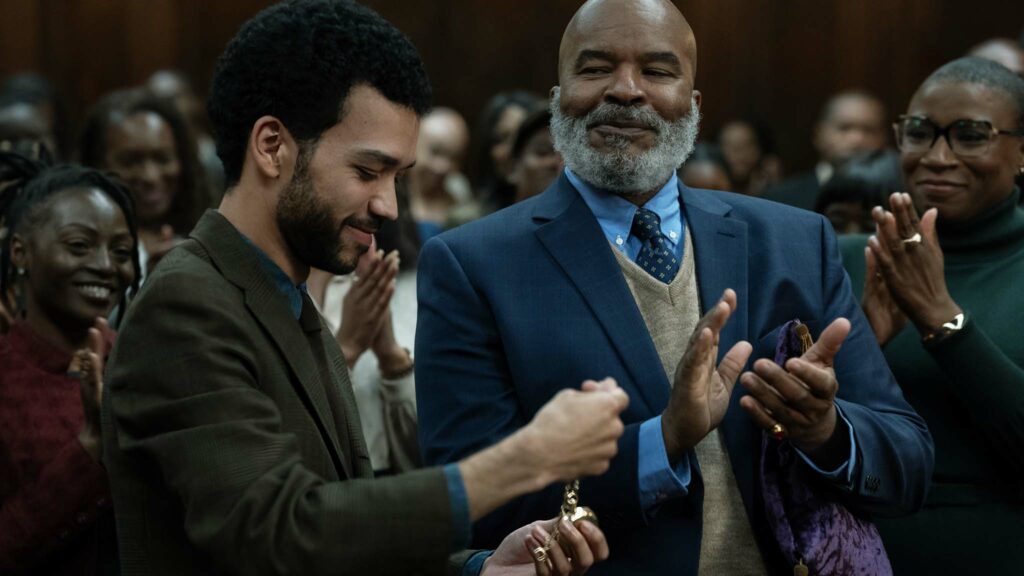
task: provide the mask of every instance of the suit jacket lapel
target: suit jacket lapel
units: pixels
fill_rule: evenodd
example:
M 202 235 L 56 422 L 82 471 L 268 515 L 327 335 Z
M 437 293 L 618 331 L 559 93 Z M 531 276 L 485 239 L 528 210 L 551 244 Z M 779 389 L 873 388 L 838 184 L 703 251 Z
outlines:
M 636 391 L 643 400 L 651 414 L 660 413 L 668 400 L 670 388 L 660 360 L 644 321 L 601 228 L 586 203 L 571 185 L 563 174 L 542 199 L 534 215 L 535 220 L 542 222 L 536 232 L 539 239 L 576 287 L 603 328 L 616 349 L 622 362 L 636 385 Z
M 322 381 L 305 330 L 320 330 L 319 324 L 314 328 L 307 323 L 306 329 L 296 320 L 285 299 L 263 271 L 252 247 L 248 245 L 237 230 L 220 214 L 211 210 L 206 213 L 191 234 L 207 251 L 215 265 L 228 280 L 244 290 L 246 306 L 276 345 L 295 376 L 292 381 L 325 438 L 330 453 L 340 471 L 348 477 L 352 472 L 347 457 L 348 442 L 341 444 L 330 410 L 327 388 Z
M 726 288 L 732 288 L 737 294 L 737 308 L 720 334 L 719 359 L 738 341 L 748 339 L 748 308 L 756 304 L 749 301 L 748 276 L 748 231 L 746 222 L 728 216 L 732 207 L 719 195 L 726 194 L 692 189 L 680 186 L 686 218 L 694 244 L 696 272 L 703 311 L 716 303 Z M 757 461 L 751 453 L 751 437 L 757 434 L 749 417 L 738 403 L 745 391 L 737 381 L 730 404 L 721 428 L 741 494 L 749 508 L 755 488 L 754 467 Z

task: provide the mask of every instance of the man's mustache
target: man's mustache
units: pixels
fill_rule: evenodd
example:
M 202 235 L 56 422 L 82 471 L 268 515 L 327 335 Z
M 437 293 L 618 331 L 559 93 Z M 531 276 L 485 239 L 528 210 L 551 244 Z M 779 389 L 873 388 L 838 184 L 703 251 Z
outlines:
M 651 130 L 660 133 L 667 122 L 652 110 L 631 106 L 626 106 L 610 103 L 603 103 L 582 118 L 587 129 L 599 124 L 614 123 L 627 124 Z

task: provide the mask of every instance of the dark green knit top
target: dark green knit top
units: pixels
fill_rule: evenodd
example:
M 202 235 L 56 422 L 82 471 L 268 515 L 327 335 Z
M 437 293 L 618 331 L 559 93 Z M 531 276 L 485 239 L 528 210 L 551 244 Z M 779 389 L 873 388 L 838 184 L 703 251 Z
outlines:
M 997 568 L 1007 559 L 1024 556 L 1024 387 L 1024 211 L 1018 205 L 1020 191 L 1016 189 L 1008 199 L 972 221 L 954 226 L 939 226 L 938 233 L 945 260 L 945 276 L 950 295 L 969 317 L 967 328 L 928 349 L 921 344 L 921 333 L 909 322 L 882 350 L 907 399 L 928 424 L 935 442 L 935 471 L 925 511 L 916 519 L 896 524 L 879 523 L 897 573 L 924 573 L 933 568 L 952 569 L 961 560 L 975 562 L 988 556 Z M 839 246 L 857 298 L 863 291 L 865 269 L 864 254 L 867 235 L 841 237 Z M 983 561 L 967 565 L 976 569 L 990 565 Z M 960 517 L 966 510 L 974 510 L 970 516 Z

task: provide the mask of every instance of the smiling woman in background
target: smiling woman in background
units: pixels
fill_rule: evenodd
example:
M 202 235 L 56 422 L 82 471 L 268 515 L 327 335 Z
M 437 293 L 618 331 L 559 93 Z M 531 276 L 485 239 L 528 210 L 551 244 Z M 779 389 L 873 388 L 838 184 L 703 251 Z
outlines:
M 99 519 L 109 515 L 109 492 L 106 475 L 100 463 L 99 374 L 82 367 L 91 378 L 78 378 L 80 356 L 73 352 L 87 347 L 100 354 L 113 335 L 99 319 L 106 318 L 137 284 L 139 266 L 135 220 L 128 190 L 96 171 L 76 166 L 47 167 L 19 156 L 0 153 L 0 181 L 7 183 L 0 193 L 0 239 L 0 294 L 6 294 L 13 283 L 18 302 L 6 302 L 16 318 L 10 333 L 0 339 L 0 574 L 94 574 L 100 553 Z
M 143 276 L 191 230 L 205 209 L 212 206 L 212 199 L 199 162 L 195 140 L 184 118 L 171 103 L 139 89 L 114 92 L 104 97 L 90 112 L 83 130 L 80 146 L 81 162 L 88 166 L 116 173 L 127 185 L 135 202 L 139 223 L 140 254 Z
M 1020 336 L 1024 307 L 1019 288 L 1024 279 L 1024 211 L 1017 206 L 1021 191 L 1014 186 L 1014 176 L 1024 172 L 1024 80 L 998 64 L 975 58 L 962 58 L 939 68 L 921 85 L 895 127 L 908 194 L 893 194 L 888 210 L 875 207 L 876 237 L 856 236 L 841 239 L 845 263 L 856 290 L 863 286 L 862 306 L 907 399 L 927 422 L 935 442 L 935 465 L 932 486 L 923 510 L 910 518 L 876 519 L 896 574 L 1017 574 L 1024 564 L 1024 341 Z M 919 221 L 912 198 L 926 209 Z

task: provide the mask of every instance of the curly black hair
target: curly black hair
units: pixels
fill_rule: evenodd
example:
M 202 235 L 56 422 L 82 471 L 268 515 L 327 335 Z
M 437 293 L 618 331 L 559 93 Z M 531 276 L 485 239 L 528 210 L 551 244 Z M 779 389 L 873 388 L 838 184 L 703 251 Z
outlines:
M 132 295 L 138 290 L 141 269 L 139 259 L 137 225 L 133 200 L 126 186 L 109 174 L 74 164 L 52 165 L 47 157 L 37 161 L 12 152 L 2 152 L 0 156 L 0 296 L 6 305 L 12 305 L 7 300 L 10 288 L 10 278 L 12 269 L 11 242 L 14 234 L 30 231 L 39 224 L 48 207 L 65 191 L 85 187 L 98 189 L 109 197 L 122 210 L 133 241 L 132 262 L 136 277 L 119 306 L 123 309 Z
M 300 145 L 314 143 L 323 132 L 340 121 L 347 96 L 354 86 L 366 84 L 373 87 L 390 100 L 422 115 L 430 109 L 431 88 L 418 51 L 400 31 L 372 10 L 348 0 L 288 0 L 264 10 L 244 24 L 218 60 L 207 103 L 218 155 L 223 162 L 228 190 L 237 183 L 241 175 L 247 143 L 253 126 L 261 116 L 270 115 L 280 119 Z
M 169 127 L 173 136 L 176 155 L 181 167 L 177 190 L 166 217 L 166 222 L 178 233 L 186 233 L 192 229 L 205 210 L 213 204 L 213 196 L 200 163 L 195 138 L 185 118 L 172 102 L 147 90 L 138 88 L 115 91 L 107 94 L 89 111 L 81 132 L 78 153 L 80 161 L 86 166 L 107 171 L 107 137 L 110 127 L 137 113 L 150 112 L 160 116 Z

